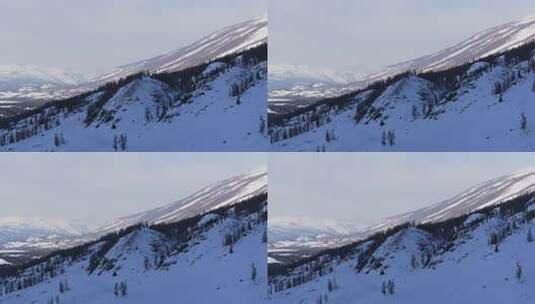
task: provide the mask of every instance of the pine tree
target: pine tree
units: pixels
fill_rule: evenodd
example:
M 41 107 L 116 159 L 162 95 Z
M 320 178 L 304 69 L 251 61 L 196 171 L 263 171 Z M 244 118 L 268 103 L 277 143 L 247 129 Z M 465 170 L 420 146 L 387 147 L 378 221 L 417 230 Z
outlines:
M 265 120 L 263 116 L 260 116 L 259 127 L 259 133 L 263 135 L 264 135 L 266 127 L 266 125 Z
M 416 256 L 414 255 L 412 255 L 411 258 L 411 266 L 413 270 L 417 268 L 418 265 Z
M 118 150 L 118 138 L 116 134 L 114 137 L 113 144 L 113 148 L 116 153 Z
M 255 263 L 251 264 L 251 280 L 254 282 L 256 282 L 257 274 L 257 270 L 255 264 L 253 264 Z
M 515 275 L 518 281 L 521 281 L 522 277 L 522 268 L 519 262 L 517 262 L 516 265 Z
M 522 112 L 521 115 L 520 127 L 522 131 L 523 130 L 526 131 L 527 127 L 527 120 L 526 116 L 524 112 Z
M 528 230 L 527 237 L 527 242 L 533 242 L 533 237 L 531 229 L 531 226 Z

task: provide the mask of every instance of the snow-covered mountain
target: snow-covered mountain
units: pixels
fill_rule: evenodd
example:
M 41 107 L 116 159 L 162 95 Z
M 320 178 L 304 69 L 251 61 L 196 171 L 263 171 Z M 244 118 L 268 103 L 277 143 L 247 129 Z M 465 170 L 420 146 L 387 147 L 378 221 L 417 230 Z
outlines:
M 340 94 L 340 89 L 361 79 L 365 78 L 365 74 L 350 72 L 348 71 L 344 72 L 328 69 L 317 69 L 306 66 L 297 66 L 285 64 L 269 64 L 269 78 L 268 83 L 269 97 L 269 110 L 273 113 L 283 114 L 294 110 L 301 107 L 307 106 L 316 101 L 327 96 L 336 96 Z
M 447 69 L 467 63 L 472 61 L 515 48 L 532 41 L 535 39 L 535 14 L 524 18 L 490 28 L 480 32 L 453 46 L 425 56 L 389 66 L 383 71 L 375 75 L 373 75 L 369 78 L 380 78 L 389 77 L 411 70 L 424 72 L 429 71 L 438 71 Z
M 283 217 L 276 218 L 270 218 L 269 223 L 269 236 L 270 242 L 284 241 L 296 239 L 303 237 L 314 237 L 323 235 L 328 236 L 345 236 L 353 234 L 365 227 L 362 226 L 352 223 L 354 222 L 325 219 L 299 218 Z
M 159 224 L 172 223 L 213 210 L 229 206 L 254 197 L 267 194 L 267 172 L 264 170 L 232 177 L 203 188 L 193 194 L 182 199 L 164 206 L 136 214 L 115 219 L 102 226 L 95 227 L 72 221 L 43 219 L 37 218 L 0 218 L 0 258 L 16 263 L 24 262 L 34 258 L 42 256 L 54 250 L 68 248 L 94 239 L 109 233 L 116 232 L 135 225 L 144 224 Z
M 376 225 L 367 228 L 373 232 L 388 229 L 407 222 L 419 224 L 433 223 L 442 222 L 466 214 L 472 213 L 477 211 L 526 194 L 535 193 L 535 169 L 525 169 L 512 174 L 492 179 L 470 188 L 448 199 L 426 207 L 407 213 L 385 219 Z
M 205 303 L 209 302 L 234 303 L 241 301 L 260 303 L 266 301 L 267 272 L 266 267 L 266 246 L 267 202 L 265 196 L 255 196 L 231 206 L 224 206 L 212 212 L 204 212 L 177 222 L 150 226 L 142 225 L 132 226 L 116 233 L 108 234 L 97 240 L 71 249 L 54 252 L 42 259 L 29 264 L 14 267 L 0 268 L 0 303 L 88 303 L 109 303 L 117 301 L 124 303 L 171 302 L 177 299 L 191 303 Z
M 17 235 L 40 236 L 47 236 L 54 234 L 68 236 L 78 236 L 86 233 L 91 229 L 82 223 L 71 221 L 60 220 L 31 217 L 2 217 L 0 220 L 0 242 L 8 241 L 12 240 L 8 233 L 13 233 L 16 239 L 20 237 Z
M 493 31 L 500 32 L 491 40 L 482 39 L 488 44 L 488 48 L 471 39 L 474 44 L 463 44 L 464 57 L 457 51 L 450 54 L 451 60 L 430 61 L 424 65 L 425 60 L 412 61 L 410 70 L 419 68 L 420 72 L 406 72 L 402 69 L 377 79 L 381 79 L 341 96 L 318 101 L 315 105 L 289 114 L 270 117 L 272 149 L 286 151 L 452 151 L 529 151 L 535 149 L 530 115 L 535 109 L 529 101 L 535 93 L 535 43 L 531 34 L 533 19 L 524 19 L 518 22 L 495 28 L 474 37 L 489 37 Z M 480 55 L 485 57 L 471 58 L 477 50 L 484 50 Z M 439 67 L 437 61 L 444 63 Z
M 190 45 L 158 56 L 133 63 L 120 66 L 113 70 L 102 75 L 97 76 L 91 80 L 92 82 L 103 83 L 124 78 L 136 73 L 143 72 L 158 73 L 179 71 L 189 67 L 192 67 L 209 61 L 256 47 L 267 42 L 268 34 L 267 17 L 263 16 L 223 28 L 204 37 Z
M 282 89 L 290 89 L 296 86 L 320 86 L 344 84 L 348 84 L 356 81 L 364 77 L 364 75 L 351 72 L 344 72 L 328 69 L 316 69 L 303 65 L 297 66 L 285 64 L 269 64 L 269 78 L 270 98 L 271 96 L 271 91 Z
M 284 88 L 288 91 L 277 93 L 278 87 L 273 87 L 275 97 L 283 94 L 288 97 L 289 104 L 294 101 L 299 103 L 299 99 L 306 99 L 310 96 L 314 97 L 315 102 L 322 97 L 331 97 L 344 94 L 364 87 L 368 84 L 409 71 L 416 71 L 423 72 L 444 70 L 511 49 L 535 40 L 535 15 L 532 15 L 484 30 L 473 35 L 455 45 L 421 57 L 390 65 L 377 72 L 356 73 L 344 72 L 343 75 L 355 75 L 345 81 L 335 82 L 322 82 L 326 85 L 319 87 L 306 86 L 298 87 L 291 91 L 289 86 Z M 310 74 L 307 67 L 295 67 L 289 70 L 291 79 L 292 74 Z M 335 70 L 328 73 L 336 75 Z M 270 86 L 270 97 L 272 95 Z
M 510 301 L 517 303 L 531 303 L 535 298 L 535 294 L 529 286 L 533 278 L 531 271 L 535 265 L 530 257 L 535 247 L 533 235 L 535 226 L 535 194 L 533 187 L 533 169 L 492 180 L 474 187 L 447 201 L 398 217 L 417 222 L 397 224 L 393 222 L 366 238 L 348 245 L 326 250 L 307 260 L 295 261 L 290 267 L 271 259 L 270 280 L 270 292 L 274 303 L 436 303 L 470 303 L 474 302 L 495 303 Z
M 267 171 L 259 171 L 248 174 L 241 175 L 229 178 L 208 186 L 182 199 L 164 206 L 129 216 L 124 217 L 113 220 L 112 222 L 97 229 L 98 233 L 105 233 L 119 230 L 134 225 L 142 223 L 156 224 L 177 222 L 178 221 L 195 215 L 204 212 L 227 206 L 267 192 Z
M 0 218 L 0 257 L 3 261 L 3 264 L 16 263 L 37 257 L 53 250 L 73 246 L 80 243 L 85 239 L 91 228 L 77 221 L 53 220 L 53 219 L 13 217 Z
M 226 27 L 210 34 L 191 44 L 158 56 L 119 66 L 108 72 L 92 76 L 79 73 L 67 72 L 57 68 L 42 68 L 34 66 L 6 65 L 0 67 L 0 117 L 14 115 L 29 109 L 38 107 L 49 101 L 71 97 L 96 89 L 106 83 L 123 79 L 129 76 L 143 72 L 150 73 L 166 73 L 173 72 L 196 66 L 232 54 L 238 53 L 267 43 L 267 17 L 258 17 L 247 21 Z
M 92 82 L 66 90 L 53 91 L 53 98 L 38 97 L 38 101 L 47 100 L 37 107 L 26 99 L 25 103 L 7 101 L 0 109 L 0 149 L 10 151 L 217 151 L 265 151 L 267 147 L 266 121 L 267 77 L 267 22 L 265 18 L 258 18 L 253 20 L 223 29 L 208 36 L 190 46 L 171 53 L 121 68 Z
M 41 88 L 62 87 L 78 85 L 87 81 L 87 77 L 82 74 L 68 72 L 64 70 L 56 68 L 43 68 L 35 66 L 18 65 L 12 64 L 14 65 L 0 65 L 0 98 L 8 97 L 6 91 L 28 90 Z
M 227 179 L 203 189 L 188 197 L 173 204 L 146 212 L 136 220 L 132 217 L 119 219 L 117 225 L 98 228 L 90 233 L 92 238 L 83 239 L 87 234 L 80 236 L 78 243 L 49 251 L 30 261 L 12 264 L 9 259 L 0 258 L 0 303 L 108 303 L 120 300 L 125 303 L 168 302 L 178 298 L 189 303 L 206 303 L 217 299 L 222 303 L 235 303 L 239 300 L 254 303 L 266 301 L 267 271 L 266 267 L 267 219 L 267 177 L 265 172 L 260 171 Z
M 274 262 L 286 262 L 312 255 L 324 249 L 338 246 L 342 244 L 346 244 L 365 237 L 362 232 L 367 226 L 356 224 L 352 221 L 345 221 L 326 219 L 280 217 L 276 218 L 270 217 L 269 221 L 268 238 L 268 249 Z
M 344 222 L 329 221 L 325 223 L 321 220 L 315 219 L 303 220 L 297 219 L 293 221 L 284 220 L 270 224 L 269 233 L 269 249 L 271 257 L 282 262 L 293 261 L 298 258 L 312 255 L 324 249 L 340 246 L 364 239 L 376 233 L 388 230 L 407 223 L 412 223 L 416 225 L 439 223 L 468 214 L 475 213 L 479 210 L 494 206 L 508 200 L 514 199 L 520 196 L 535 193 L 535 169 L 526 169 L 504 176 L 498 177 L 474 186 L 450 198 L 410 212 L 386 218 L 373 225 L 361 225 Z

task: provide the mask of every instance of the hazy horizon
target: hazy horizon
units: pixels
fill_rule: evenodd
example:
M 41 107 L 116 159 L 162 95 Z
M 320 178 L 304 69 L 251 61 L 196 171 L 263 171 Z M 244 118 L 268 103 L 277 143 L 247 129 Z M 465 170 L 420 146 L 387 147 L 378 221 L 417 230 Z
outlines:
M 313 154 L 276 154 L 270 157 L 269 163 L 270 173 L 270 218 L 284 218 L 350 221 L 360 225 L 371 225 L 384 218 L 415 210 L 447 199 L 475 185 L 493 178 L 509 174 L 522 169 L 535 167 L 535 155 L 523 153 L 343 153 Z
M 67 0 L 40 1 L 36 0 L 23 0 L 3 2 L 0 14 L 3 24 L 0 33 L 2 40 L 2 53 L 0 65 L 14 64 L 63 69 L 72 72 L 79 72 L 87 74 L 104 72 L 117 66 L 134 62 L 162 54 L 190 44 L 210 33 L 226 26 L 245 21 L 261 15 L 265 15 L 267 8 L 264 0 L 227 0 L 219 1 L 209 0 L 201 1 L 135 0 L 97 0 L 93 1 Z
M 270 33 L 270 64 L 306 65 L 312 69 L 325 69 L 363 73 L 375 72 L 386 66 L 427 55 L 458 43 L 476 33 L 491 27 L 506 23 L 535 13 L 535 4 L 531 1 L 521 0 L 512 5 L 503 1 L 476 0 L 467 5 L 466 1 L 456 0 L 438 3 L 421 0 L 391 0 L 359 1 L 341 0 L 328 2 L 315 0 L 300 0 L 290 1 L 274 0 L 269 3 Z
M 98 153 L 4 153 L 0 159 L 0 165 L 3 173 L 0 179 L 3 189 L 0 193 L 0 218 L 13 217 L 24 217 L 81 221 L 90 225 L 99 225 L 118 217 L 129 215 L 168 204 L 183 198 L 202 188 L 220 180 L 268 167 L 265 153 Z

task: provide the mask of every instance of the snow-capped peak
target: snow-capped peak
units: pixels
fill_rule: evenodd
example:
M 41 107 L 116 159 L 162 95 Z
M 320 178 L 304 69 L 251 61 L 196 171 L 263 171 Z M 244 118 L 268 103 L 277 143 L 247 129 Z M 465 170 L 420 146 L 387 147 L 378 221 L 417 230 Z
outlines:
M 345 237 L 359 232 L 364 226 L 359 225 L 349 221 L 344 221 L 329 219 L 321 219 L 285 217 L 277 217 L 273 218 L 270 218 L 269 223 L 270 242 L 274 242 L 291 240 L 295 240 L 304 237 L 316 237 L 320 236 L 337 237 Z
M 0 65 L 0 89 L 5 90 L 16 90 L 28 87 L 36 88 L 46 86 L 74 86 L 82 83 L 86 81 L 85 76 L 79 73 L 73 73 L 57 68 L 48 68 L 29 65 L 8 64 L 6 65 Z
M 92 81 L 101 83 L 126 77 L 133 74 L 144 71 L 155 73 L 175 71 L 200 64 L 231 54 L 246 50 L 267 42 L 267 16 L 263 16 L 223 28 L 208 35 L 188 46 L 183 47 L 165 54 L 130 64 L 120 66 L 110 72 L 95 78 Z
M 73 221 L 53 219 L 48 219 L 36 217 L 2 217 L 0 220 L 0 230 L 5 233 L 7 231 L 15 231 L 40 232 L 48 234 L 56 234 L 68 236 L 79 236 L 89 231 L 88 227 Z
M 102 233 L 119 230 L 140 223 L 169 223 L 208 212 L 208 211 L 233 204 L 263 193 L 267 193 L 267 172 L 264 170 L 259 170 L 254 172 L 226 179 L 206 187 L 180 200 L 164 206 L 129 216 L 123 217 L 113 221 L 109 224 L 97 229 Z

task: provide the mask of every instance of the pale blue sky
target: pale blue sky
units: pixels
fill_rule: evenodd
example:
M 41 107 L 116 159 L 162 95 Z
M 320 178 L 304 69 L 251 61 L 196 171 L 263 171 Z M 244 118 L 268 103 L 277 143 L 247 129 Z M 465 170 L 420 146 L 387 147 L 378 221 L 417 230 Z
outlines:
M 266 0 L 72 0 L 0 0 L 0 44 L 2 48 L 0 52 L 0 64 L 14 63 L 86 71 L 103 71 L 115 66 L 132 62 L 173 50 L 193 42 L 205 35 L 222 27 L 246 20 L 266 13 Z
M 451 197 L 468 188 L 489 179 L 511 173 L 524 168 L 535 168 L 535 154 L 531 153 L 280 153 L 269 155 L 269 173 L 270 217 L 297 217 L 354 220 L 362 224 L 371 224 L 382 218 L 409 211 L 432 204 Z
M 86 222 L 99 224 L 111 219 L 171 203 L 219 180 L 267 167 L 267 155 L 262 153 L 59 153 L 1 153 L 0 158 L 0 186 L 0 216 L 19 216 L 82 220 Z
M 535 2 L 531 0 L 504 1 L 500 0 L 458 0 L 440 1 L 418 0 L 291 0 L 269 0 L 270 33 L 270 63 L 277 64 L 284 63 L 310 66 L 314 68 L 328 68 L 364 72 L 430 53 L 455 44 L 481 30 L 529 15 L 535 14 Z

